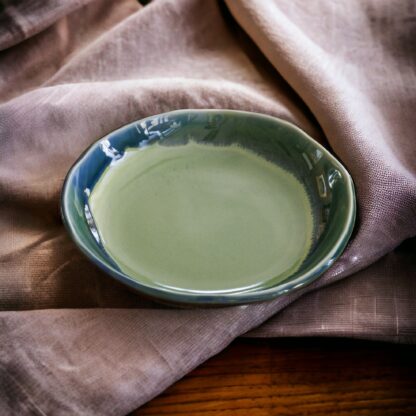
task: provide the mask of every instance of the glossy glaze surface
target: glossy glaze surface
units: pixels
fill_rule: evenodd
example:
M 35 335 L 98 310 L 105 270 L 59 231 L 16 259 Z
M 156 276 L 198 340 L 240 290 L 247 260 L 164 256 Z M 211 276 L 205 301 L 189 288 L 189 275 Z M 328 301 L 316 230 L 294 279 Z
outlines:
M 62 195 L 62 210 L 64 221 L 73 239 L 84 253 L 100 267 L 119 281 L 143 293 L 169 302 L 203 304 L 235 304 L 269 299 L 308 284 L 325 271 L 342 252 L 352 232 L 355 216 L 355 196 L 352 180 L 345 168 L 325 149 L 298 128 L 282 120 L 259 114 L 227 110 L 180 110 L 151 117 L 132 123 L 113 132 L 93 144 L 75 164 L 67 175 Z M 227 282 L 209 286 L 201 279 L 199 285 L 192 287 L 186 284 L 171 288 L 166 279 L 162 286 L 148 274 L 142 281 L 130 271 L 123 269 L 106 249 L 105 244 L 100 238 L 102 230 L 94 219 L 90 204 L 90 197 L 98 183 L 134 149 L 138 151 L 157 145 L 174 152 L 187 147 L 191 143 L 214 147 L 218 157 L 224 152 L 224 147 L 231 149 L 238 148 L 262 161 L 263 165 L 275 164 L 274 172 L 293 179 L 307 196 L 305 215 L 312 217 L 310 246 L 304 259 L 304 249 L 299 249 L 298 263 L 282 281 L 282 273 L 271 273 L 269 277 L 243 281 L 251 287 L 230 288 Z M 293 237 L 287 234 L 284 238 L 289 243 Z M 279 251 L 277 246 L 275 258 L 279 258 Z M 293 219 L 287 218 L 287 222 L 293 225 Z M 258 217 L 252 216 L 251 220 L 257 221 Z M 139 242 L 145 246 L 145 238 Z M 190 180 L 183 176 L 182 181 Z M 244 259 L 246 266 L 251 264 Z M 242 252 L 247 253 L 248 246 Z M 268 259 L 273 257 L 269 252 Z M 178 181 L 174 186 L 180 186 Z
M 313 221 L 310 203 L 304 187 L 291 173 L 239 146 L 215 146 L 191 141 L 186 144 L 169 147 L 158 143 L 139 149 L 129 148 L 120 159 L 105 171 L 95 186 L 89 198 L 90 209 L 105 249 L 122 271 L 140 282 L 188 291 L 209 293 L 242 290 L 265 284 L 271 278 L 281 281 L 298 270 L 308 253 L 312 242 Z

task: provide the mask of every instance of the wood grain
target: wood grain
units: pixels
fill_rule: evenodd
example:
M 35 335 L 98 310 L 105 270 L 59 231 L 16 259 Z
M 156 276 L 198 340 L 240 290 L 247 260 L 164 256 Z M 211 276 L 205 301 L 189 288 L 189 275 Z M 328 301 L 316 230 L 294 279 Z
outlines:
M 131 414 L 131 416 L 160 415 L 225 416 L 318 415 L 363 416 L 416 415 L 416 346 L 410 346 L 337 339 L 288 339 L 260 340 L 238 339 L 225 350 L 182 379 L 161 395 Z

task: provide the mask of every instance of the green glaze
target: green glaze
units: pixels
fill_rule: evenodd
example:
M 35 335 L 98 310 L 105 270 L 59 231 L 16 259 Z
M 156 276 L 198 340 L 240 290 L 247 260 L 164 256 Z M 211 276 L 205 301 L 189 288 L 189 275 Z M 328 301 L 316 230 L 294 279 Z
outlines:
M 199 110 L 188 109 L 159 114 L 135 121 L 108 134 L 91 145 L 78 159 L 68 173 L 62 190 L 61 207 L 63 221 L 71 237 L 82 252 L 108 275 L 132 289 L 153 299 L 175 304 L 212 305 L 229 305 L 268 300 L 306 286 L 323 274 L 343 252 L 352 233 L 356 212 L 355 192 L 351 176 L 341 163 L 323 147 L 294 125 L 270 116 L 240 111 L 207 109 Z
M 237 145 L 216 146 L 192 142 L 175 146 L 154 145 L 138 149 L 127 149 L 123 157 L 110 165 L 94 187 L 89 198 L 89 205 L 104 247 L 121 271 L 138 281 L 168 288 L 212 293 L 240 290 L 262 285 L 273 278 L 275 282 L 282 281 L 298 269 L 308 254 L 312 243 L 313 223 L 311 206 L 303 185 L 288 171 Z

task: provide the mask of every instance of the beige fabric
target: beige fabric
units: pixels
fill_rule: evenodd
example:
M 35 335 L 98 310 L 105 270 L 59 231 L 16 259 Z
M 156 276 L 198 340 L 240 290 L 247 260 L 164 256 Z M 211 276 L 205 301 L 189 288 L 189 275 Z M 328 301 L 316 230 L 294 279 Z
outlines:
M 416 341 L 416 258 L 415 254 L 416 216 L 416 148 L 413 121 L 416 91 L 414 34 L 416 30 L 416 6 L 413 1 L 367 0 L 345 2 L 286 0 L 158 0 L 142 9 L 134 0 L 110 1 L 106 0 L 84 1 L 20 1 L 0 9 L 0 414 L 123 415 L 136 408 L 228 344 L 234 338 L 252 329 L 251 336 L 335 335 L 408 342 Z M 277 115 L 298 125 L 334 152 L 349 168 L 357 187 L 359 213 L 356 229 L 347 250 L 326 275 L 304 290 L 263 304 L 215 309 L 180 310 L 161 306 L 126 290 L 89 263 L 78 251 L 64 231 L 59 214 L 59 193 L 67 170 L 87 145 L 116 127 L 142 117 L 179 108 L 232 108 Z

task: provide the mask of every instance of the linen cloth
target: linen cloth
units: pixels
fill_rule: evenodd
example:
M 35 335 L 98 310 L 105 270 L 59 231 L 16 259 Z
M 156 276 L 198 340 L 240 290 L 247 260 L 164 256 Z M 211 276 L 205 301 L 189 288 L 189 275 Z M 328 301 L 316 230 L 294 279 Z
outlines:
M 222 349 L 237 336 L 346 336 L 400 342 L 416 342 L 416 149 L 415 124 L 416 84 L 416 3 L 412 0 L 346 0 L 342 2 L 287 0 L 157 0 L 144 7 L 132 0 L 22 1 L 0 3 L 0 415 L 124 415 L 141 405 L 208 358 Z M 181 108 L 231 108 L 265 113 L 292 121 L 330 149 L 348 168 L 355 182 L 358 201 L 358 216 L 354 234 L 344 254 L 323 277 L 304 289 L 265 303 L 214 309 L 180 309 L 163 306 L 135 295 L 102 273 L 80 254 L 65 232 L 59 215 L 59 195 L 66 172 L 82 151 L 95 140 L 122 125 L 150 115 Z

